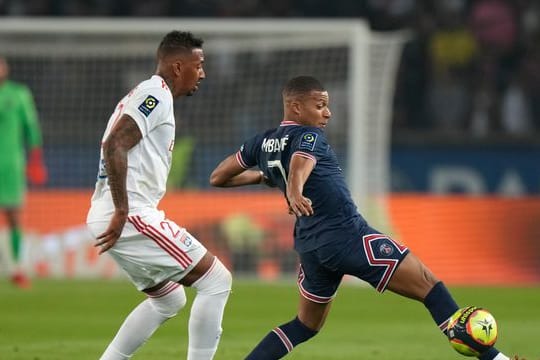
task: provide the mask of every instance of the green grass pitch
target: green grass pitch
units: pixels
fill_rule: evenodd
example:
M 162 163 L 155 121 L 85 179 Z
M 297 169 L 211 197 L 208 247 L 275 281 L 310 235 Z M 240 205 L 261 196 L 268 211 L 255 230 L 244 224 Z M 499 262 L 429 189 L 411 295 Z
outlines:
M 97 360 L 127 314 L 143 297 L 127 281 L 53 280 L 37 280 L 30 291 L 16 290 L 7 281 L 0 282 L 0 360 Z M 422 304 L 388 293 L 381 295 L 371 289 L 352 285 L 344 285 L 339 291 L 326 325 L 319 335 L 296 349 L 287 359 L 326 360 L 331 359 L 428 360 L 465 359 L 452 350 L 443 336 L 439 333 Z M 215 360 L 241 360 L 260 339 L 273 327 L 292 318 L 295 313 L 298 294 L 293 280 L 280 283 L 251 282 L 237 280 L 235 284 L 225 314 L 223 335 Z M 455 298 L 461 305 L 474 305 L 486 307 L 494 314 L 499 324 L 499 338 L 497 346 L 507 354 L 518 353 L 528 360 L 540 360 L 540 287 L 532 288 L 451 288 Z M 188 311 L 187 307 L 179 315 L 161 327 L 133 359 L 186 359 Z M 195 294 L 188 288 L 188 308 Z

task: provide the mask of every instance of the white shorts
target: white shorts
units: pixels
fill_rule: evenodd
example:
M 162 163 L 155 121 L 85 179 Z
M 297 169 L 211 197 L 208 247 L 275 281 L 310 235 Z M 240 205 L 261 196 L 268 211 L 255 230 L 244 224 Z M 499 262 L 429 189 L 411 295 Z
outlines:
M 178 282 L 192 270 L 205 254 L 207 250 L 198 240 L 174 222 L 165 218 L 163 211 L 146 209 L 141 213 L 130 214 L 124 228 L 121 236 L 112 248 L 107 251 L 126 273 L 138 290 L 147 289 L 167 280 Z M 96 237 L 107 229 L 109 222 L 95 222 L 87 224 L 92 235 Z

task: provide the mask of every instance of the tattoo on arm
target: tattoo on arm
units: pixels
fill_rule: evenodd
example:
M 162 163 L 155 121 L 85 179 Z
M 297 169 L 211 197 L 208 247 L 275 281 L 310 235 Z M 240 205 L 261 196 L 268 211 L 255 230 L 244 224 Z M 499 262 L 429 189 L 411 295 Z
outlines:
M 127 168 L 127 152 L 141 140 L 142 136 L 140 129 L 134 120 L 127 115 L 123 115 L 114 127 L 103 145 L 103 152 L 107 170 L 108 178 L 108 182 L 113 200 L 116 210 L 128 212 L 128 203 L 126 186 Z

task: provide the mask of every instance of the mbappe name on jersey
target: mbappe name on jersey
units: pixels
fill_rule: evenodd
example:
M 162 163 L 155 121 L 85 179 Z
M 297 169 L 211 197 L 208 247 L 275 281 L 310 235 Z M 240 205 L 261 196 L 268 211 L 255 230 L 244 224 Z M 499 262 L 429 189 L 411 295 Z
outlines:
M 261 147 L 264 152 L 279 152 L 283 151 L 287 143 L 289 136 L 287 135 L 279 139 L 275 138 L 269 138 L 271 139 L 265 138 L 263 141 Z

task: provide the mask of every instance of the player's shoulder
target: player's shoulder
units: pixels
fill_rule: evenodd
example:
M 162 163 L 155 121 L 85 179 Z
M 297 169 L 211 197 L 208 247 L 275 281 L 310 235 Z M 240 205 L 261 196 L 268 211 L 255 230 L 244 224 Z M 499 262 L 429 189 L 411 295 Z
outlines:
M 167 99 L 172 101 L 172 94 L 164 80 L 160 76 L 154 75 L 148 79 L 144 80 L 137 85 L 135 89 L 136 92 L 142 93 L 150 95 L 155 96 L 163 100 L 167 100 Z
M 11 80 L 7 80 L 6 83 L 10 88 L 11 90 L 15 92 L 26 93 L 30 93 L 30 88 L 26 85 L 22 83 L 15 81 Z
M 292 128 L 290 129 L 289 134 L 294 137 L 297 138 L 302 138 L 309 137 L 314 139 L 321 138 L 325 138 L 325 134 L 323 130 L 321 128 L 309 126 L 299 125 Z

